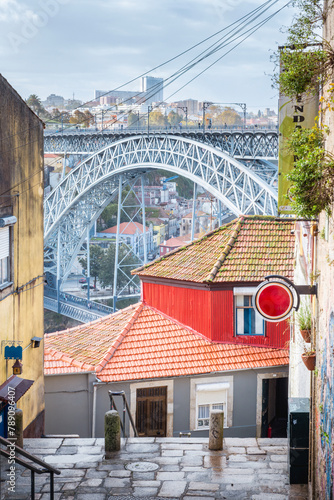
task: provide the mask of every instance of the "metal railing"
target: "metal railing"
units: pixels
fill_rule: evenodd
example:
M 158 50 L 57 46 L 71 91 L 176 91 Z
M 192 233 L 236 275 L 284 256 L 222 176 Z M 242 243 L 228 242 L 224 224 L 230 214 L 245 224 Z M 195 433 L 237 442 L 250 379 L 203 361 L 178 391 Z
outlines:
M 135 426 L 127 401 L 124 391 L 107 391 L 109 392 L 110 404 L 110 409 L 112 410 L 114 409 L 119 413 L 116 406 L 114 399 L 115 396 L 121 396 L 123 401 L 122 419 L 120 419 L 120 421 L 121 429 L 123 433 L 123 437 L 127 437 L 125 429 L 125 422 L 126 412 L 128 415 L 129 421 L 131 425 L 134 432 L 134 436 L 138 438 L 138 433 Z
M 15 459 L 15 462 L 30 470 L 31 474 L 31 500 L 35 500 L 35 473 L 39 474 L 48 473 L 50 474 L 50 500 L 54 500 L 54 474 L 60 475 L 61 471 L 51 466 L 42 460 L 29 453 L 15 444 L 0 436 L 0 444 L 4 445 L 11 448 L 14 446 L 15 448 L 15 453 L 14 457 L 11 453 L 1 448 L 0 449 L 0 455 L 4 456 L 11 460 Z M 17 453 L 28 459 L 32 462 L 42 467 L 41 469 L 37 467 L 31 463 L 29 463 L 22 459 L 17 456 Z

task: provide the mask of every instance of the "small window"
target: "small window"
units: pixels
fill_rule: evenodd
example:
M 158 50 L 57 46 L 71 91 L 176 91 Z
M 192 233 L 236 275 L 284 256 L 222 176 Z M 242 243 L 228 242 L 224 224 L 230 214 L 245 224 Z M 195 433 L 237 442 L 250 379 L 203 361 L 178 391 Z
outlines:
M 216 404 L 198 405 L 198 410 L 197 425 L 198 429 L 207 429 L 209 428 L 210 416 L 210 412 L 213 410 L 222 410 L 224 413 L 224 427 L 226 427 L 226 408 L 224 404 L 225 403 L 214 403 Z
M 0 288 L 4 288 L 8 284 L 10 284 L 10 233 L 9 226 L 5 226 L 7 227 L 0 228 Z
M 235 298 L 236 320 L 236 335 L 265 335 L 265 323 L 261 315 L 257 312 L 253 306 L 253 295 L 236 295 Z

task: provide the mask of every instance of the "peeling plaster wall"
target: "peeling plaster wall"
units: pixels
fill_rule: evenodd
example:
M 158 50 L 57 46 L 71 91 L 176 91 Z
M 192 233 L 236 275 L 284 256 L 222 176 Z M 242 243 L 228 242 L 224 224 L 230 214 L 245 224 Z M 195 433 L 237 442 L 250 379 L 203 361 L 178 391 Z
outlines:
M 0 290 L 0 340 L 5 343 L 20 342 L 23 349 L 22 360 L 23 368 L 20 377 L 34 382 L 30 389 L 19 400 L 16 406 L 23 411 L 24 437 L 39 437 L 44 431 L 44 386 L 43 361 L 44 341 L 36 349 L 31 347 L 31 339 L 36 336 L 42 338 L 44 330 L 43 317 L 43 186 L 43 124 L 5 79 L 0 74 L 0 217 L 14 215 L 18 219 L 12 230 L 10 249 L 10 280 L 12 284 Z M 14 360 L 4 360 L 4 355 L 1 350 L 0 373 L 0 384 L 4 383 L 13 373 Z
M 298 398 L 310 398 L 310 373 L 305 366 L 301 358 L 302 354 L 309 344 L 305 344 L 299 331 L 298 319 L 296 319 L 298 315 L 294 315 L 296 320 L 291 322 L 290 343 L 289 383 L 289 397 Z M 313 239 L 310 233 L 310 223 L 297 222 L 295 231 L 296 239 L 296 249 L 295 260 L 296 262 L 294 274 L 294 283 L 297 285 L 305 285 L 310 284 L 310 277 L 312 266 L 312 245 Z M 311 308 L 311 301 L 310 296 L 301 295 L 301 305 L 307 305 Z
M 317 336 L 316 340 L 317 362 L 317 368 L 314 377 L 314 411 L 313 415 L 314 421 L 314 449 L 312 465 L 314 482 L 314 498 L 321 499 L 334 498 L 334 224 L 333 215 L 329 217 L 323 212 L 319 219 L 319 231 L 317 241 L 317 257 L 316 270 L 319 274 L 318 282 L 319 286 L 317 308 Z M 334 114 L 332 110 L 322 113 L 322 122 L 329 127 L 330 132 L 326 139 L 326 149 L 334 155 Z M 334 9 L 330 8 L 324 28 L 324 38 L 330 41 L 333 48 L 334 26 Z M 334 205 L 331 212 L 334 213 Z

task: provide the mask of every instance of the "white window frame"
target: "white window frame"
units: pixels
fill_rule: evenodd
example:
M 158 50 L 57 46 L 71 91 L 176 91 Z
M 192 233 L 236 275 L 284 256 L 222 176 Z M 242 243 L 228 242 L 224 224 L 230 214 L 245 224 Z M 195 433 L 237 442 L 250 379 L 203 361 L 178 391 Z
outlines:
M 265 321 L 262 317 L 256 310 L 253 304 L 253 297 L 258 287 L 233 287 L 234 303 L 234 318 L 235 332 L 235 336 L 241 336 L 264 337 L 266 334 L 266 325 Z M 255 315 L 255 320 L 256 324 L 262 324 L 262 331 L 259 333 L 254 333 L 252 324 L 252 332 L 248 333 L 244 333 L 238 332 L 238 310 L 243 309 L 243 306 L 237 303 L 241 297 L 245 297 L 246 296 L 251 296 L 252 309 L 254 309 Z M 247 309 L 251 309 L 251 307 L 246 307 Z
M 12 285 L 14 281 L 11 281 L 12 275 L 12 232 L 11 228 L 17 221 L 16 217 L 12 216 L 8 216 L 0 218 L 0 239 L 2 242 L 0 240 L 0 291 Z
M 224 404 L 224 428 L 232 427 L 233 423 L 233 376 L 220 376 L 218 377 L 204 377 L 191 379 L 190 384 L 190 430 L 194 431 L 207 430 L 209 426 L 198 426 L 198 408 L 203 404 L 198 394 L 202 392 L 207 395 L 207 400 L 211 410 L 215 404 Z M 221 392 L 221 398 L 218 402 L 217 392 Z M 213 396 L 212 401 L 210 401 L 210 392 Z

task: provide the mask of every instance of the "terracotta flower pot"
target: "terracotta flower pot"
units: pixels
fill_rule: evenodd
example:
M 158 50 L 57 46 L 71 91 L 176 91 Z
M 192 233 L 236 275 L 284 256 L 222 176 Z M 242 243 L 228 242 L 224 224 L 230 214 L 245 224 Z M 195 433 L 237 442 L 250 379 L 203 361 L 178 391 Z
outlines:
M 314 352 L 310 353 L 303 353 L 302 355 L 302 359 L 304 363 L 308 370 L 312 371 L 315 369 L 316 359 L 316 353 Z
M 311 341 L 311 330 L 300 330 L 300 332 L 303 338 L 306 343 L 310 343 Z

